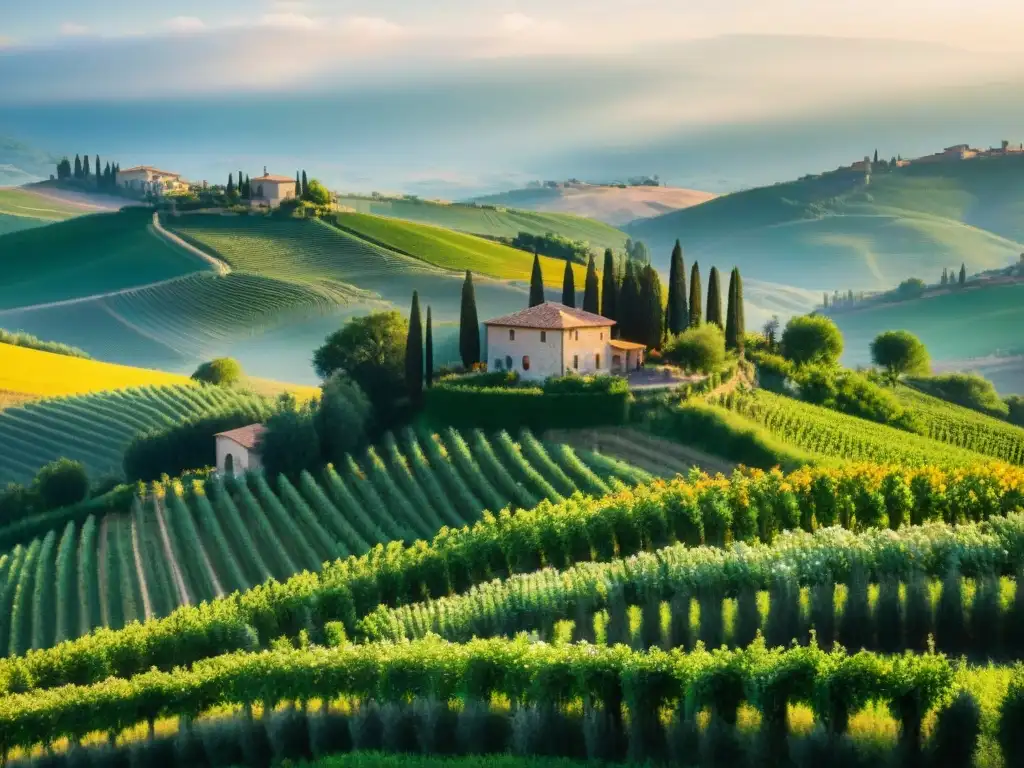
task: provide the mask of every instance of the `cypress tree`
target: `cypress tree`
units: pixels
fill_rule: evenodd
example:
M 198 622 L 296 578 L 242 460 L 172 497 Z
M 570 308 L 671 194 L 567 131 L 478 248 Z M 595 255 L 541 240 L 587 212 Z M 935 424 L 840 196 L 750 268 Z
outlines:
M 669 280 L 669 292 L 667 308 L 667 329 L 670 334 L 678 334 L 687 328 L 689 319 L 687 305 L 685 268 L 682 250 L 679 240 L 677 239 L 673 248 L 671 258 Z
M 575 308 L 576 298 L 576 294 L 574 280 L 574 275 L 570 261 L 566 260 L 563 278 L 563 282 L 561 303 L 568 307 Z
M 234 193 L 235 189 L 233 177 L 233 174 L 229 173 L 229 178 L 227 186 L 226 191 L 229 196 Z
M 689 327 L 697 327 L 701 325 L 703 319 L 702 290 L 702 286 L 699 268 L 699 263 L 695 261 L 691 269 L 690 286 L 689 317 Z
M 95 157 L 95 174 L 98 187 L 101 180 L 101 172 L 102 168 L 100 156 L 97 154 Z
M 480 339 L 479 326 L 474 287 L 471 272 L 467 270 L 462 289 L 460 317 L 460 326 L 459 349 L 464 368 L 468 370 L 480 361 Z
M 728 303 L 725 332 L 727 349 L 743 352 L 745 329 L 745 320 L 743 303 L 742 280 L 738 268 L 734 268 L 731 272 L 728 293 Z
M 76 154 L 73 174 L 76 179 L 81 178 L 82 172 L 82 165 L 80 155 Z
M 615 257 L 611 249 L 607 248 L 604 255 L 604 266 L 602 280 L 601 315 L 612 320 L 618 320 L 618 289 L 616 275 Z
M 300 172 L 296 170 L 295 187 L 295 194 L 296 198 L 301 198 L 302 194 L 302 189 L 300 176 Z
M 82 179 L 87 179 L 91 175 L 90 162 L 90 157 L 86 154 L 83 159 L 82 174 Z
M 643 337 L 644 331 L 643 312 L 639 271 L 640 267 L 631 259 L 626 262 L 625 272 L 619 295 L 618 309 L 621 338 L 639 343 L 644 341 Z
M 706 318 L 708 323 L 714 323 L 724 330 L 719 273 L 716 267 L 712 267 L 710 271 L 707 304 L 707 314 Z
M 414 405 L 419 403 L 422 397 L 423 381 L 423 342 L 422 325 L 418 293 L 414 291 L 413 293 L 405 355 L 405 377 L 410 397 Z
M 539 259 L 539 254 L 535 251 L 534 256 L 535 256 L 532 269 L 529 296 L 529 307 L 540 305 L 545 302 L 542 271 Z
M 432 317 L 431 308 L 428 304 L 426 319 L 425 344 L 425 379 L 427 388 L 432 387 L 433 381 L 433 346 Z
M 582 308 L 586 311 L 595 314 L 599 314 L 599 286 L 594 255 L 590 253 L 585 281 L 585 288 Z
M 962 263 L 959 274 L 959 285 L 964 286 L 966 282 L 966 271 L 965 264 Z
M 247 174 L 245 178 L 245 196 L 248 200 L 251 198 L 251 184 L 249 175 Z
M 651 348 L 660 347 L 663 326 L 662 287 L 659 274 L 653 266 L 648 264 L 643 268 L 641 286 L 641 312 L 639 316 L 642 327 L 638 329 L 639 341 Z
M 308 197 L 308 182 L 307 175 L 305 170 L 303 170 L 301 176 L 301 180 L 302 198 L 305 199 Z

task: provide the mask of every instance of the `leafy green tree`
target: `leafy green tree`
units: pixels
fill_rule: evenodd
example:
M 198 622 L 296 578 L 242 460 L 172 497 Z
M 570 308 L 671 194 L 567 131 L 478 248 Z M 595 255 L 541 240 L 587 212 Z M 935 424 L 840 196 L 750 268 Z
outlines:
M 537 306 L 545 302 L 542 271 L 539 259 L 539 255 L 535 252 L 531 276 L 529 298 L 529 307 Z
M 422 398 L 423 382 L 423 337 L 422 320 L 419 301 L 418 292 L 414 290 L 412 300 L 405 353 L 405 379 L 409 395 L 414 404 L 419 404 Z
M 433 358 L 433 340 L 431 307 L 428 304 L 426 319 L 425 344 L 425 382 L 427 388 L 432 388 L 434 367 Z
M 339 370 L 347 372 L 370 398 L 378 415 L 386 414 L 396 401 L 405 395 L 404 362 L 408 323 L 398 311 L 387 311 L 350 319 L 341 329 L 328 336 L 324 344 L 314 354 L 314 367 L 318 375 L 326 379 Z
M 1018 426 L 1024 427 L 1024 395 L 1013 395 L 1004 400 L 1008 409 L 1007 418 L 1009 422 Z
M 706 318 L 708 323 L 713 323 L 724 330 L 719 273 L 716 267 L 712 267 L 709 276 L 709 281 L 707 305 L 707 314 Z
M 609 247 L 604 254 L 604 266 L 602 276 L 601 315 L 612 320 L 618 320 L 618 288 L 617 273 L 614 254 Z
M 640 282 L 640 326 L 638 330 L 640 341 L 650 348 L 657 348 L 661 346 L 663 324 L 662 288 L 660 277 L 656 269 L 652 265 L 648 264 L 643 267 Z
M 321 455 L 321 443 L 314 419 L 314 412 L 311 404 L 296 405 L 292 403 L 289 407 L 285 407 L 270 417 L 265 424 L 266 429 L 261 437 L 259 447 L 264 471 L 272 477 L 282 474 L 295 478 L 303 471 L 315 470 L 322 462 Z
M 467 269 L 462 289 L 461 299 L 459 349 L 464 368 L 468 370 L 480 362 L 481 348 L 479 323 L 475 297 L 475 291 L 471 272 Z
M 745 332 L 745 318 L 742 279 L 738 268 L 733 268 L 731 273 L 728 294 L 728 303 L 726 317 L 726 343 L 727 349 L 742 352 L 744 347 Z
M 225 386 L 231 386 L 237 384 L 243 376 L 243 370 L 241 364 L 234 358 L 217 358 L 199 365 L 191 377 L 194 380 L 210 384 Z
M 319 441 L 322 461 L 340 466 L 346 455 L 354 453 L 370 441 L 374 431 L 374 416 L 373 407 L 365 392 L 349 375 L 339 371 L 334 374 L 324 383 L 319 404 L 314 413 L 314 424 Z
M 670 265 L 667 312 L 667 324 L 668 332 L 673 335 L 680 333 L 688 327 L 689 321 L 686 290 L 686 278 L 682 247 L 678 238 L 672 250 Z
M 818 315 L 807 315 L 792 317 L 787 324 L 781 339 L 781 352 L 785 358 L 799 365 L 811 363 L 835 364 L 843 352 L 844 343 L 842 335 L 832 319 Z
M 575 308 L 576 294 L 574 280 L 574 275 L 571 263 L 566 260 L 564 269 L 561 303 L 569 307 Z
M 690 283 L 689 312 L 689 327 L 695 328 L 701 326 L 703 319 L 703 308 L 702 285 L 699 266 L 699 263 L 695 261 L 691 268 Z
M 43 466 L 35 476 L 34 487 L 45 508 L 54 509 L 70 506 L 86 499 L 89 492 L 89 480 L 84 464 L 63 457 Z
M 886 370 L 890 379 L 894 383 L 901 375 L 928 375 L 930 367 L 929 355 L 925 346 L 914 334 L 902 330 L 880 333 L 871 344 L 871 354 L 874 363 Z
M 692 327 L 669 340 L 663 350 L 665 359 L 678 364 L 690 372 L 711 373 L 721 367 L 725 359 L 725 339 L 723 331 L 716 325 L 709 324 L 696 327 Z
M 594 255 L 590 252 L 589 257 L 585 281 L 585 288 L 582 308 L 586 311 L 595 314 L 599 314 L 599 284 Z
M 307 193 L 304 194 L 307 200 L 317 205 L 325 206 L 330 203 L 330 192 L 323 183 L 316 179 L 309 182 Z

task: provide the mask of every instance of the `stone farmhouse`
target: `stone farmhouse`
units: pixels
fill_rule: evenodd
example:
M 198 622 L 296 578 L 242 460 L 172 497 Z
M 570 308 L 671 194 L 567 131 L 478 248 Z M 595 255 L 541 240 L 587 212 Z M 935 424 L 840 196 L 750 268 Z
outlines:
M 286 200 L 296 198 L 296 183 L 293 177 L 269 174 L 264 167 L 264 175 L 250 179 L 251 198 L 250 204 L 254 206 L 276 207 Z
M 616 321 L 555 302 L 546 302 L 519 312 L 486 321 L 488 369 L 492 371 L 515 371 L 524 380 L 542 380 L 552 376 L 621 373 L 636 369 L 642 364 L 645 347 L 641 344 L 612 339 L 612 328 Z
M 137 166 L 117 172 L 117 182 L 124 188 L 143 193 L 153 193 L 157 195 L 162 195 L 171 192 L 187 191 L 189 185 L 179 174 L 154 168 L 150 166 Z
M 252 469 L 259 469 L 262 465 L 259 443 L 266 428 L 261 424 L 252 424 L 240 428 L 216 434 L 216 469 L 218 473 L 229 475 L 239 474 Z

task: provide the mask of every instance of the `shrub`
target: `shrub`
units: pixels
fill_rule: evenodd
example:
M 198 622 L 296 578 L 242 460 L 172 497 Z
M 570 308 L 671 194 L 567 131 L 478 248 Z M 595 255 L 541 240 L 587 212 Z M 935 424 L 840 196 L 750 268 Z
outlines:
M 669 341 L 663 350 L 664 358 L 668 361 L 677 363 L 688 370 L 710 373 L 723 365 L 725 358 L 725 333 L 715 324 L 709 323 L 695 328 L 690 328 Z
M 871 352 L 874 363 L 886 370 L 892 379 L 905 375 L 927 375 L 929 371 L 929 357 L 926 347 L 916 336 L 906 331 L 889 331 L 878 335 L 871 344 Z
M 919 433 L 924 431 L 914 420 L 911 413 L 907 412 L 892 393 L 872 382 L 864 375 L 827 366 L 805 366 L 795 377 L 798 384 L 801 397 L 805 401 L 857 417 Z
M 238 361 L 232 358 L 217 358 L 210 361 L 202 363 L 192 375 L 192 379 L 205 383 L 222 386 L 231 386 L 236 384 L 241 380 L 243 373 L 241 365 Z
M 0 328 L 0 343 L 23 347 L 56 354 L 87 359 L 91 359 L 90 355 L 82 349 L 61 343 L 42 340 L 30 334 L 22 332 L 11 332 Z
M 901 300 L 909 300 L 919 298 L 926 291 L 926 284 L 919 278 L 910 278 L 900 283 L 895 290 L 896 297 Z
M 35 477 L 34 484 L 42 503 L 48 508 L 58 508 L 72 505 L 87 499 L 90 485 L 87 473 L 82 463 L 65 458 L 61 458 L 42 467 Z
M 792 317 L 787 324 L 782 336 L 781 345 L 782 356 L 796 364 L 815 363 L 836 363 L 844 350 L 843 337 L 834 322 L 828 317 L 817 315 Z
M 1013 424 L 1024 427 L 1024 396 L 1020 395 L 1014 395 L 1009 397 L 1005 400 L 1008 410 L 1008 420 Z
M 266 423 L 266 430 L 260 440 L 260 450 L 263 466 L 270 478 L 281 473 L 295 478 L 304 470 L 311 470 L 321 463 L 319 438 L 315 426 L 313 409 L 309 404 L 297 407 L 287 407 L 270 417 Z
M 365 393 L 352 378 L 341 372 L 335 372 L 323 386 L 323 394 L 314 416 L 314 423 L 319 439 L 321 456 L 324 461 L 338 465 L 342 463 L 346 454 L 354 453 L 369 441 L 373 432 L 373 408 Z
M 991 382 L 976 373 L 953 373 L 944 375 L 907 379 L 909 383 L 927 393 L 944 400 L 999 418 L 1007 419 L 1009 412 L 1009 405 L 1001 399 Z

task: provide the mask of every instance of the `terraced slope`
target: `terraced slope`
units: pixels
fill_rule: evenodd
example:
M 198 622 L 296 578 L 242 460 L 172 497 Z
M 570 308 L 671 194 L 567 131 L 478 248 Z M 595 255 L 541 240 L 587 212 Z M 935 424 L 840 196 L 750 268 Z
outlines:
M 588 465 L 566 446 L 546 447 L 525 431 L 517 441 L 503 433 L 488 438 L 479 432 L 416 433 L 407 429 L 337 467 L 328 467 L 316 477 L 306 472 L 296 482 L 252 472 L 244 477 L 156 485 L 126 513 L 85 520 L 20 545 L 1 559 L 8 569 L 1 585 L 41 576 L 39 600 L 22 599 L 15 608 L 0 601 L 0 637 L 12 639 L 8 647 L 0 640 L 0 654 L 47 646 L 100 626 L 120 627 L 130 621 L 165 615 L 181 604 L 194 604 L 275 579 L 283 581 L 300 570 L 318 571 L 324 561 L 366 552 L 373 546 L 396 540 L 431 539 L 442 527 L 461 528 L 478 520 L 485 509 L 534 507 L 543 500 L 562 501 L 579 491 L 604 494 L 616 486 L 615 479 L 651 478 L 621 463 L 612 474 L 602 459 Z M 170 418 L 186 409 L 182 391 L 147 390 L 101 401 L 109 413 L 135 420 Z M 67 404 L 39 414 L 77 425 L 73 409 Z M 113 445 L 114 420 L 101 423 L 112 439 L 94 449 Z M 84 598 L 68 601 L 56 599 L 59 590 Z M 187 393 L 197 398 L 221 393 L 205 389 Z M 0 447 L 8 441 L 0 421 Z
M 722 398 L 712 399 L 713 403 L 723 406 L 760 425 L 783 442 L 822 457 L 845 461 L 867 461 L 913 466 L 935 465 L 945 467 L 970 465 L 992 459 L 979 453 L 947 443 L 841 413 L 762 390 L 750 392 L 734 392 Z
M 265 400 L 261 397 L 210 386 L 201 386 L 190 383 L 170 386 L 148 386 L 69 397 L 50 398 L 0 410 L 0 488 L 10 482 L 28 483 L 42 465 L 62 457 L 82 461 L 94 481 L 106 477 L 122 477 L 122 453 L 134 436 L 148 430 L 167 426 L 200 414 L 212 413 L 230 407 L 245 407 L 251 409 L 254 421 L 261 421 L 268 413 Z
M 96 214 L 0 236 L 0 253 L 4 254 L 4 280 L 0 288 L 0 311 L 73 299 L 128 289 L 178 277 L 209 268 L 205 262 L 154 234 L 151 229 L 151 213 L 143 209 L 127 209 L 121 212 Z
M 599 251 L 609 247 L 619 252 L 623 249 L 626 238 L 622 231 L 596 220 L 567 214 L 534 212 L 496 206 L 478 206 L 470 204 L 450 204 L 413 200 L 385 200 L 342 196 L 338 203 L 357 212 L 433 225 L 477 235 L 513 237 L 521 231 L 541 235 L 551 232 L 573 239 L 585 240 Z
M 497 278 L 529 282 L 532 270 L 533 258 L 532 254 L 481 238 L 430 225 L 399 221 L 371 215 L 344 213 L 335 217 L 338 226 L 371 241 L 445 269 L 462 272 L 466 270 Z M 561 288 L 565 266 L 563 260 L 541 256 L 541 266 L 545 285 L 554 288 Z M 575 284 L 582 292 L 585 283 L 586 265 L 573 264 Z

